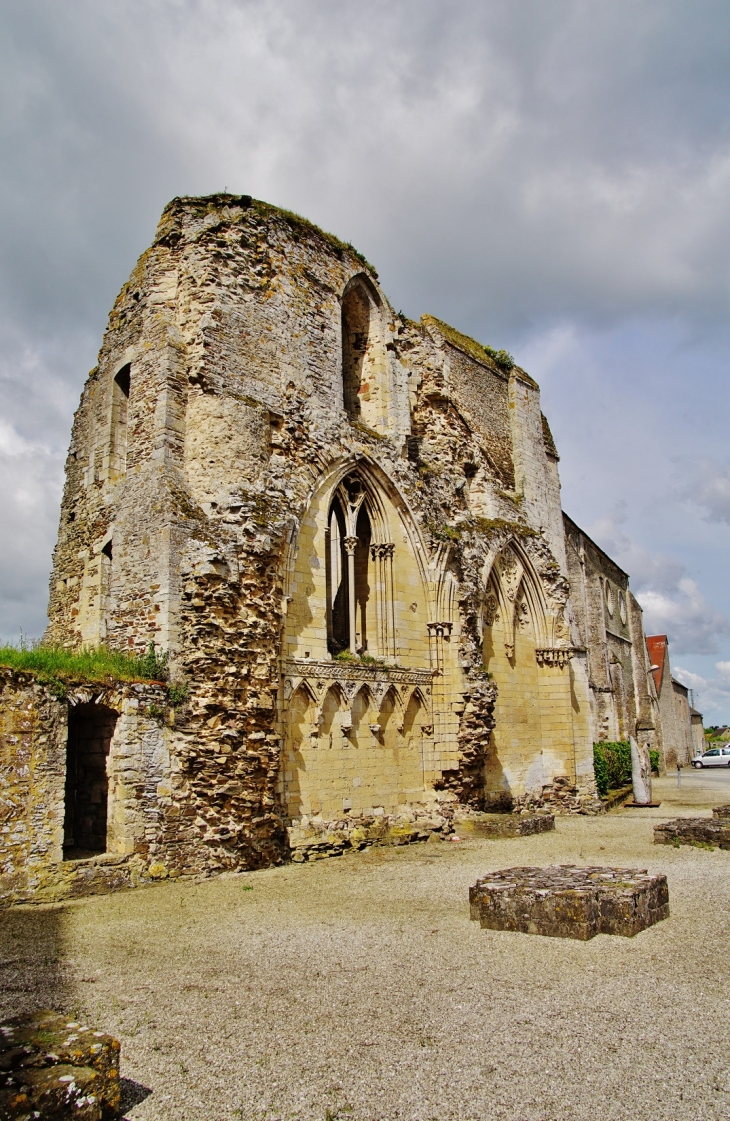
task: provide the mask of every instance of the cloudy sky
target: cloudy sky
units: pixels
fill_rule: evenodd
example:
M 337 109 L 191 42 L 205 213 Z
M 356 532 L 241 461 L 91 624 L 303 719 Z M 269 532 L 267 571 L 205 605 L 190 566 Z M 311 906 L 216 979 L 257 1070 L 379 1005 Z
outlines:
M 730 720 L 730 596 L 726 562 L 730 533 L 730 6 L 722 0 L 268 0 L 0 0 L 0 636 L 39 635 L 44 628 L 46 589 L 71 418 L 87 371 L 93 366 L 109 309 L 170 197 L 229 189 L 294 209 L 359 247 L 376 265 L 391 302 L 414 318 L 429 311 L 495 347 L 506 347 L 538 380 L 560 453 L 565 509 L 629 572 L 650 632 L 667 632 L 676 674 L 693 686 L 708 721 Z

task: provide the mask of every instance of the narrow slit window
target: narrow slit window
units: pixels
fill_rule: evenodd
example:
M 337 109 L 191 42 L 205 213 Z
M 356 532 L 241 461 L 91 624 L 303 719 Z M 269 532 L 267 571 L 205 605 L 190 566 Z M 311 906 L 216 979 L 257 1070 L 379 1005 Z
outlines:
M 127 364 L 118 372 L 113 381 L 112 394 L 111 456 L 111 462 L 112 470 L 116 473 L 123 473 L 126 469 L 128 420 L 131 379 L 131 365 Z

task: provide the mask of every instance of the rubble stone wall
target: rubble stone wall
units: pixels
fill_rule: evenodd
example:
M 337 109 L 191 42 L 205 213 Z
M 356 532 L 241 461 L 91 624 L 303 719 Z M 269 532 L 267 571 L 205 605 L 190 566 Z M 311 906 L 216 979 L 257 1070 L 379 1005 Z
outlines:
M 166 693 L 164 687 L 151 684 L 107 684 L 69 683 L 64 697 L 58 697 L 58 686 L 41 683 L 35 674 L 0 668 L 0 903 L 51 900 L 91 890 L 102 890 L 168 874 L 176 865 L 169 860 L 178 846 L 165 841 L 165 818 L 170 809 L 173 780 L 168 745 L 172 730 L 162 722 Z M 86 860 L 64 860 L 64 832 L 68 715 L 70 707 L 97 703 L 119 713 L 107 761 L 109 790 L 106 853 Z
M 97 366 L 89 376 L 74 423 L 51 587 L 49 639 L 71 645 L 99 641 L 142 652 L 150 641 L 169 651 L 172 676 L 189 684 L 190 700 L 168 737 L 170 793 L 158 804 L 157 841 L 165 867 L 198 871 L 257 866 L 284 859 L 295 836 L 386 816 L 392 825 L 415 814 L 446 823 L 453 798 L 481 809 L 491 799 L 490 775 L 498 774 L 503 805 L 559 803 L 562 809 L 585 809 L 593 798 L 588 682 L 571 615 L 554 443 L 540 411 L 539 388 L 523 370 L 498 363 L 481 345 L 428 315 L 418 324 L 393 311 L 372 268 L 355 250 L 296 216 L 244 196 L 218 195 L 203 199 L 176 199 L 165 209 L 152 247 L 143 254 L 112 310 Z M 332 628 L 342 625 L 343 600 L 332 596 L 350 576 L 346 537 L 352 542 L 358 621 L 353 650 L 336 649 Z M 336 488 L 362 488 L 369 536 L 331 523 Z M 490 588 L 502 607 L 501 661 L 492 663 Z M 126 793 L 111 811 L 122 820 L 132 813 Z M 332 534 L 340 541 L 341 559 L 333 561 Z

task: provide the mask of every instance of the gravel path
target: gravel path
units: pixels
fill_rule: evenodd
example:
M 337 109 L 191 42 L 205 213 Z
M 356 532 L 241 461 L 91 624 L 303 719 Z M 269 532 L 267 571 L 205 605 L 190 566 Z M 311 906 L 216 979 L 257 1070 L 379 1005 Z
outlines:
M 709 1121 L 730 1117 L 730 852 L 652 846 L 652 823 L 730 800 L 730 775 L 684 773 L 680 792 L 673 777 L 654 784 L 661 810 L 623 810 L 604 818 L 558 818 L 556 833 L 520 839 L 419 845 L 198 882 L 171 883 L 55 908 L 18 908 L 0 918 L 1 997 L 3 1014 L 47 1005 L 73 1014 L 120 1037 L 130 1121 L 285 1121 L 431 1121 L 436 1119 L 534 1121 Z M 632 939 L 599 936 L 588 943 L 482 930 L 468 918 L 467 888 L 480 873 L 505 866 L 553 862 L 626 864 L 668 873 L 672 917 Z

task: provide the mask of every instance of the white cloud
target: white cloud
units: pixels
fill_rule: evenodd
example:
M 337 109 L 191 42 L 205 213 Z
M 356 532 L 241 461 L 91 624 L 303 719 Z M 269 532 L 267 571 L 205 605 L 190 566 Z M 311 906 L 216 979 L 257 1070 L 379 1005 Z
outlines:
M 690 7 L 671 0 L 616 0 L 611 5 L 567 0 L 475 4 L 469 0 L 372 0 L 366 7 L 329 0 L 133 0 L 29 0 L 3 6 L 0 42 L 0 375 L 4 426 L 0 432 L 0 517 L 10 517 L 0 541 L 0 629 L 27 611 L 42 618 L 62 459 L 78 394 L 102 336 L 107 311 L 138 256 L 149 243 L 162 206 L 174 195 L 236 189 L 297 210 L 356 244 L 378 266 L 388 295 L 412 316 L 430 310 L 499 347 L 541 330 L 542 342 L 527 363 L 553 364 L 556 383 L 567 359 L 580 365 L 580 337 L 634 319 L 716 326 L 728 320 L 730 255 L 729 8 L 713 0 Z M 624 449 L 650 443 L 679 394 L 664 384 L 642 416 L 634 406 L 652 359 L 613 353 L 599 343 L 590 397 L 583 383 L 583 414 L 575 391 L 557 419 L 566 480 L 570 448 L 590 429 L 569 486 L 584 475 L 594 513 L 621 492 L 611 455 L 657 504 L 658 484 Z M 631 546 L 624 561 L 637 587 L 652 593 L 655 616 L 682 635 L 687 648 L 710 649 L 725 626 L 679 562 Z M 698 500 L 715 520 L 729 520 L 725 483 L 698 483 Z M 695 355 L 687 356 L 694 379 L 682 408 L 699 411 Z M 631 366 L 635 362 L 636 384 L 616 387 L 616 370 Z M 601 424 L 614 441 L 594 456 Z M 719 374 L 714 414 L 723 413 Z M 2 594 L 9 596 L 10 616 L 2 615 Z
M 598 520 L 588 532 L 629 575 L 632 589 L 644 612 L 644 627 L 647 634 L 668 634 L 672 652 L 679 654 L 712 654 L 718 652 L 720 639 L 730 634 L 730 623 L 723 613 L 708 603 L 697 583 L 688 573 L 684 565 L 671 558 L 650 551 L 634 542 L 621 528 L 623 514 L 620 509 L 615 515 Z
M 716 676 L 709 678 L 677 666 L 672 670 L 675 677 L 694 692 L 695 707 L 702 711 L 705 726 L 718 722 L 727 722 L 730 708 L 730 661 L 719 661 L 715 663 Z
M 680 493 L 684 499 L 699 506 L 708 521 L 730 525 L 730 465 L 726 462 L 719 462 L 708 459 L 701 459 L 690 472 L 680 489 Z

